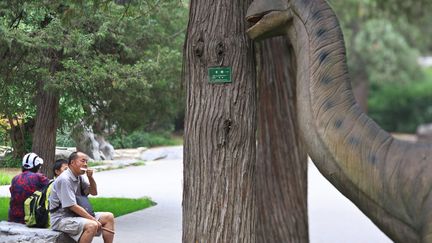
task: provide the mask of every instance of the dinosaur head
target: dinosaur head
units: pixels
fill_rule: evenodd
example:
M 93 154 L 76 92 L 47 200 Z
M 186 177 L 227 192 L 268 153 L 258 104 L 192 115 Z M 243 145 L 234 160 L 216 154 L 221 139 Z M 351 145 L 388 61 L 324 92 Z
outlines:
M 254 0 L 248 8 L 246 16 L 246 20 L 252 24 L 253 24 L 247 31 L 248 36 L 252 39 L 257 40 L 265 39 L 269 37 L 281 35 L 285 33 L 285 24 L 292 18 L 290 9 L 289 4 L 289 0 Z

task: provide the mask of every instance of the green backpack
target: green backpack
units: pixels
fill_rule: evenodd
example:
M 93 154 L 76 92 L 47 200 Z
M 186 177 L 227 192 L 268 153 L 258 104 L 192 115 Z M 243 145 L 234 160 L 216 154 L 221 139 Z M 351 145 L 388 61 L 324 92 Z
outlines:
M 26 225 L 30 227 L 45 228 L 49 228 L 50 224 L 49 210 L 49 206 L 48 197 L 50 193 L 52 187 L 51 186 L 53 180 L 51 180 L 48 185 L 41 189 L 36 191 L 24 201 L 24 211 L 25 215 L 24 219 Z

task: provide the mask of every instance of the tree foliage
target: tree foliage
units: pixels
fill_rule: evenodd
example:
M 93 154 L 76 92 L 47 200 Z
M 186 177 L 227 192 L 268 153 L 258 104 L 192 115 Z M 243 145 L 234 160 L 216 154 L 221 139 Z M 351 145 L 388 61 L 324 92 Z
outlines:
M 432 70 L 428 70 L 426 78 L 413 83 L 407 83 L 395 85 L 393 84 L 387 84 L 383 85 L 373 92 L 377 93 L 369 99 L 370 111 L 369 115 L 381 125 L 385 129 L 389 131 L 394 131 L 408 133 L 415 133 L 418 125 L 432 122 L 432 97 L 431 93 L 432 87 Z
M 366 20 L 375 19 L 380 19 L 387 20 L 393 23 L 395 30 L 402 33 L 404 37 L 408 40 L 410 45 L 415 46 L 420 50 L 424 52 L 432 52 L 432 44 L 429 37 L 432 32 L 430 27 L 430 23 L 432 20 L 430 13 L 432 9 L 432 2 L 428 0 L 420 0 L 418 1 L 410 0 L 329 0 L 332 5 L 335 9 L 343 25 L 345 30 L 356 32 L 360 29 L 362 25 Z
M 169 2 L 157 5 L 149 3 L 144 10 L 141 4 L 130 6 L 126 9 L 122 6 L 116 5 L 112 6 L 111 11 L 93 15 L 91 18 L 81 19 L 73 24 L 81 26 L 76 33 L 71 34 L 70 54 L 63 62 L 64 70 L 58 73 L 52 87 L 61 90 L 77 103 L 81 103 L 87 119 L 102 118 L 111 122 L 122 128 L 130 131 L 139 128 L 151 129 L 160 128 L 165 128 L 170 125 L 179 108 L 181 94 L 179 78 L 180 74 L 181 46 L 186 18 L 185 6 L 180 2 Z M 76 101 L 74 97 L 81 98 Z
M 417 79 L 421 72 L 417 63 L 418 53 L 417 49 L 425 49 L 420 43 L 414 47 L 413 44 L 413 39 L 420 39 L 424 40 L 427 38 L 416 38 L 421 36 L 420 31 L 419 22 L 409 22 L 406 18 L 415 17 L 403 12 L 394 13 L 390 7 L 375 0 L 332 0 L 331 2 L 341 22 L 344 32 L 347 47 L 348 61 L 354 84 L 365 81 L 382 83 L 387 81 L 396 82 L 407 82 Z
M 390 21 L 382 19 L 372 19 L 365 22 L 362 29 L 355 36 L 351 47 L 351 51 L 356 53 L 357 60 L 350 59 L 350 64 L 351 70 L 355 73 L 365 70 L 368 75 L 369 81 L 379 83 L 385 82 L 390 83 L 408 83 L 413 80 L 417 80 L 421 75 L 421 70 L 417 62 L 419 54 L 417 50 L 409 45 L 404 37 L 398 32 L 395 29 Z
M 187 6 L 181 1 L 166 1 L 162 2 L 154 0 L 138 1 L 106 1 L 101 0 L 85 1 L 73 0 L 59 1 L 8 0 L 0 2 L 0 112 L 5 117 L 18 117 L 25 120 L 35 116 L 34 96 L 38 79 L 46 82 L 45 89 L 60 94 L 60 123 L 69 126 L 82 119 L 91 124 L 96 120 L 101 120 L 114 127 L 131 131 L 138 128 L 151 129 L 171 127 L 175 117 L 181 108 L 180 76 L 181 72 L 181 47 L 186 26 Z M 55 72 L 50 72 L 50 65 L 54 58 L 60 64 Z
M 350 72 L 354 86 L 359 82 L 368 81 L 371 87 L 369 105 L 370 116 L 388 131 L 415 132 L 415 127 L 422 123 L 431 122 L 430 109 L 431 94 L 430 89 L 430 72 L 425 76 L 424 71 L 419 68 L 417 60 L 419 53 L 427 55 L 432 52 L 432 43 L 430 39 L 432 32 L 430 25 L 432 18 L 430 14 L 432 7 L 432 2 L 427 0 L 412 1 L 390 0 L 329 0 L 340 20 L 344 33 L 347 47 L 348 61 Z

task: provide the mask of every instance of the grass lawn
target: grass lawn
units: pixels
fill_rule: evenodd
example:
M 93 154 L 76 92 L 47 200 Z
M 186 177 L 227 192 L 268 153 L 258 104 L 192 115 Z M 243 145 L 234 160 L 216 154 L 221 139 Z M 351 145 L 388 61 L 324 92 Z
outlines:
M 91 203 L 95 212 L 101 211 L 112 212 L 114 215 L 116 217 L 147 208 L 157 204 L 148 198 L 129 199 L 131 198 L 108 198 L 96 197 L 94 198 L 90 197 Z
M 0 221 L 3 220 L 7 220 L 8 216 L 9 202 L 9 197 L 0 197 Z
M 21 169 L 17 168 L 0 168 L 0 185 L 9 185 L 13 177 L 21 172 Z
M 136 199 L 124 198 L 103 198 L 95 197 L 97 198 L 89 197 L 95 212 L 102 211 L 112 212 L 114 215 L 116 217 L 147 208 L 157 204 L 148 198 L 140 198 Z M 7 220 L 8 211 L 9 205 L 9 197 L 0 197 L 0 220 Z
M 0 172 L 0 185 L 9 185 L 13 177 L 13 176 L 6 174 Z

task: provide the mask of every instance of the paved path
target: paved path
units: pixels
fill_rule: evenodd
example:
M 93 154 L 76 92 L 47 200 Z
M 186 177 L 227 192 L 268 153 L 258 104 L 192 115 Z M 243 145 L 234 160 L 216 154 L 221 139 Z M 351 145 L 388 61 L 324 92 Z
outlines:
M 104 197 L 121 197 L 136 198 L 148 196 L 158 203 L 157 205 L 147 209 L 119 217 L 115 219 L 116 229 L 115 242 L 146 243 L 177 243 L 181 242 L 181 228 L 182 172 L 182 160 L 161 160 L 153 162 L 147 162 L 145 166 L 130 167 L 122 169 L 96 173 L 94 178 L 97 182 L 99 191 L 99 196 Z M 95 242 L 102 242 L 101 238 L 92 241 Z
M 320 173 L 311 161 L 309 161 L 308 174 L 308 187 L 309 231 L 311 243 L 337 243 L 341 242 L 358 243 L 363 243 L 367 242 L 376 243 L 391 243 L 392 241 L 377 228 L 358 208 L 331 185 Z

